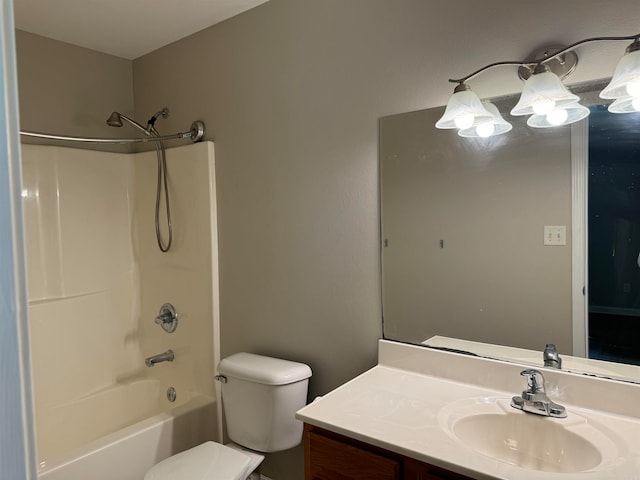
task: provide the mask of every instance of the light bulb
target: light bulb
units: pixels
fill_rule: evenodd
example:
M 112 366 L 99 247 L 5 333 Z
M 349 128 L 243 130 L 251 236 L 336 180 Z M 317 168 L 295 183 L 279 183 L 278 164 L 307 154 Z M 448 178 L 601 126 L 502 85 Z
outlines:
M 626 90 L 629 95 L 629 96 L 636 97 L 640 97 L 640 79 L 636 79 L 634 80 L 629 82 L 626 86 Z
M 640 96 L 636 96 L 632 101 L 631 104 L 634 110 L 639 111 L 640 111 Z
M 481 124 L 476 127 L 476 133 L 477 133 L 479 137 L 486 138 L 492 136 L 495 131 L 495 124 L 492 122 L 486 122 L 488 123 Z
M 545 98 L 539 98 L 532 102 L 531 107 L 535 114 L 542 115 L 548 114 L 548 113 L 552 112 L 555 107 L 556 103 L 553 99 Z
M 546 117 L 549 124 L 556 126 L 563 124 L 567 120 L 568 114 L 567 110 L 563 109 L 556 109 L 546 114 Z
M 463 114 L 455 117 L 454 122 L 457 128 L 460 129 L 464 129 L 469 128 L 473 125 L 474 121 L 474 115 L 470 114 Z

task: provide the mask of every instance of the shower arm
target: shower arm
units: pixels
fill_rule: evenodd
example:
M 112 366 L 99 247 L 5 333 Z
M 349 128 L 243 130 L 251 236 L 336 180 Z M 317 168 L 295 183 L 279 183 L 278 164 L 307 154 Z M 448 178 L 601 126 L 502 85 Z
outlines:
M 176 139 L 189 138 L 195 143 L 202 140 L 205 134 L 205 127 L 204 122 L 198 120 L 192 123 L 189 132 L 180 132 L 175 134 L 160 136 L 152 136 L 136 138 L 99 138 L 71 136 L 57 135 L 45 133 L 29 131 L 20 131 L 20 135 L 29 137 L 50 139 L 55 140 L 71 141 L 89 143 L 123 144 L 132 143 L 145 143 Z

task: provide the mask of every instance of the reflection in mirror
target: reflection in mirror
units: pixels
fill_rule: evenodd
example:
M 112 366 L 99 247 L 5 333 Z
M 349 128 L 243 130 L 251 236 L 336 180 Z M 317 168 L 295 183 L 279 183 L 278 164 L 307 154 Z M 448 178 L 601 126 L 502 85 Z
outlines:
M 619 115 L 611 114 L 602 106 L 592 107 L 589 128 L 588 240 L 589 293 L 588 298 L 589 357 L 640 365 L 640 346 L 637 341 L 640 336 L 640 186 L 638 182 L 640 175 L 640 143 L 638 136 L 640 125 L 640 114 Z
M 617 115 L 609 113 L 596 96 L 601 83 L 576 87 L 585 105 L 591 104 L 591 116 L 575 125 L 549 129 L 528 128 L 524 118 L 507 116 L 517 97 L 506 97 L 492 100 L 514 128 L 510 133 L 490 138 L 462 138 L 453 131 L 438 130 L 433 126 L 445 109 L 441 107 L 387 117 L 380 119 L 380 163 L 384 336 L 388 339 L 464 351 L 542 366 L 545 344 L 556 343 L 566 369 L 640 381 L 640 367 L 624 366 L 598 360 L 640 364 L 640 348 L 627 339 L 637 338 L 640 325 L 640 214 L 637 179 L 639 114 Z M 592 300 L 588 306 L 582 293 L 588 264 Z M 590 239 L 588 263 L 584 247 L 587 212 Z M 588 174 L 591 193 L 588 203 L 584 194 Z M 587 156 L 592 158 L 587 171 Z

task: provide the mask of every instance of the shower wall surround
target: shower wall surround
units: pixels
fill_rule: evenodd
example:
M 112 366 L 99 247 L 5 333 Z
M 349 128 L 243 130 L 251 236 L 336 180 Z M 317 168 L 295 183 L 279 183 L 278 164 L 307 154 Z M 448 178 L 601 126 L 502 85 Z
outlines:
M 171 385 L 178 391 L 178 401 L 196 392 L 214 397 L 213 367 L 217 354 L 217 242 L 213 164 L 213 144 L 207 143 L 169 149 L 167 153 L 175 234 L 174 246 L 169 254 L 162 254 L 157 247 L 154 228 L 156 153 L 122 154 L 47 146 L 23 145 L 23 190 L 27 252 L 29 307 L 39 460 L 56 459 L 108 432 L 101 426 L 92 427 L 99 414 L 72 407 L 113 388 L 143 383 L 150 378 L 158 379 L 159 388 L 146 407 L 131 418 L 133 407 L 125 402 L 112 407 L 107 423 L 114 430 L 170 407 L 163 392 Z M 153 322 L 161 305 L 170 301 L 180 313 L 178 329 L 169 335 Z M 149 368 L 144 365 L 144 358 L 170 348 L 175 351 L 176 361 Z
M 53 147 L 23 145 L 23 190 L 27 254 L 29 311 L 31 323 L 31 335 L 36 391 L 36 408 L 40 412 L 44 403 L 60 404 L 108 386 L 118 378 L 133 375 L 136 370 L 136 360 L 142 353 L 138 342 L 134 341 L 137 321 L 140 316 L 138 268 L 134 260 L 131 226 L 133 211 L 133 165 L 131 156 Z M 127 332 L 128 340 L 122 341 L 118 332 Z

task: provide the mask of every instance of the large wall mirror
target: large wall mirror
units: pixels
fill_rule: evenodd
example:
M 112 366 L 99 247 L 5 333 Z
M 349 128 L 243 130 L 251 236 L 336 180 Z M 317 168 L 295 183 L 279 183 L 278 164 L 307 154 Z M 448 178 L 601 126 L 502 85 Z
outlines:
M 434 126 L 444 107 L 385 117 L 380 120 L 380 163 L 384 336 L 388 339 L 515 360 L 542 366 L 542 353 L 547 343 L 555 344 L 562 357 L 577 357 L 567 368 L 640 382 L 640 324 L 640 114 L 610 114 L 597 95 L 604 82 L 573 87 L 592 114 L 578 124 L 550 129 L 531 129 L 522 118 L 507 115 L 518 97 L 505 97 L 493 100 L 514 128 L 510 133 L 485 139 L 459 137 L 454 130 L 438 130 Z

